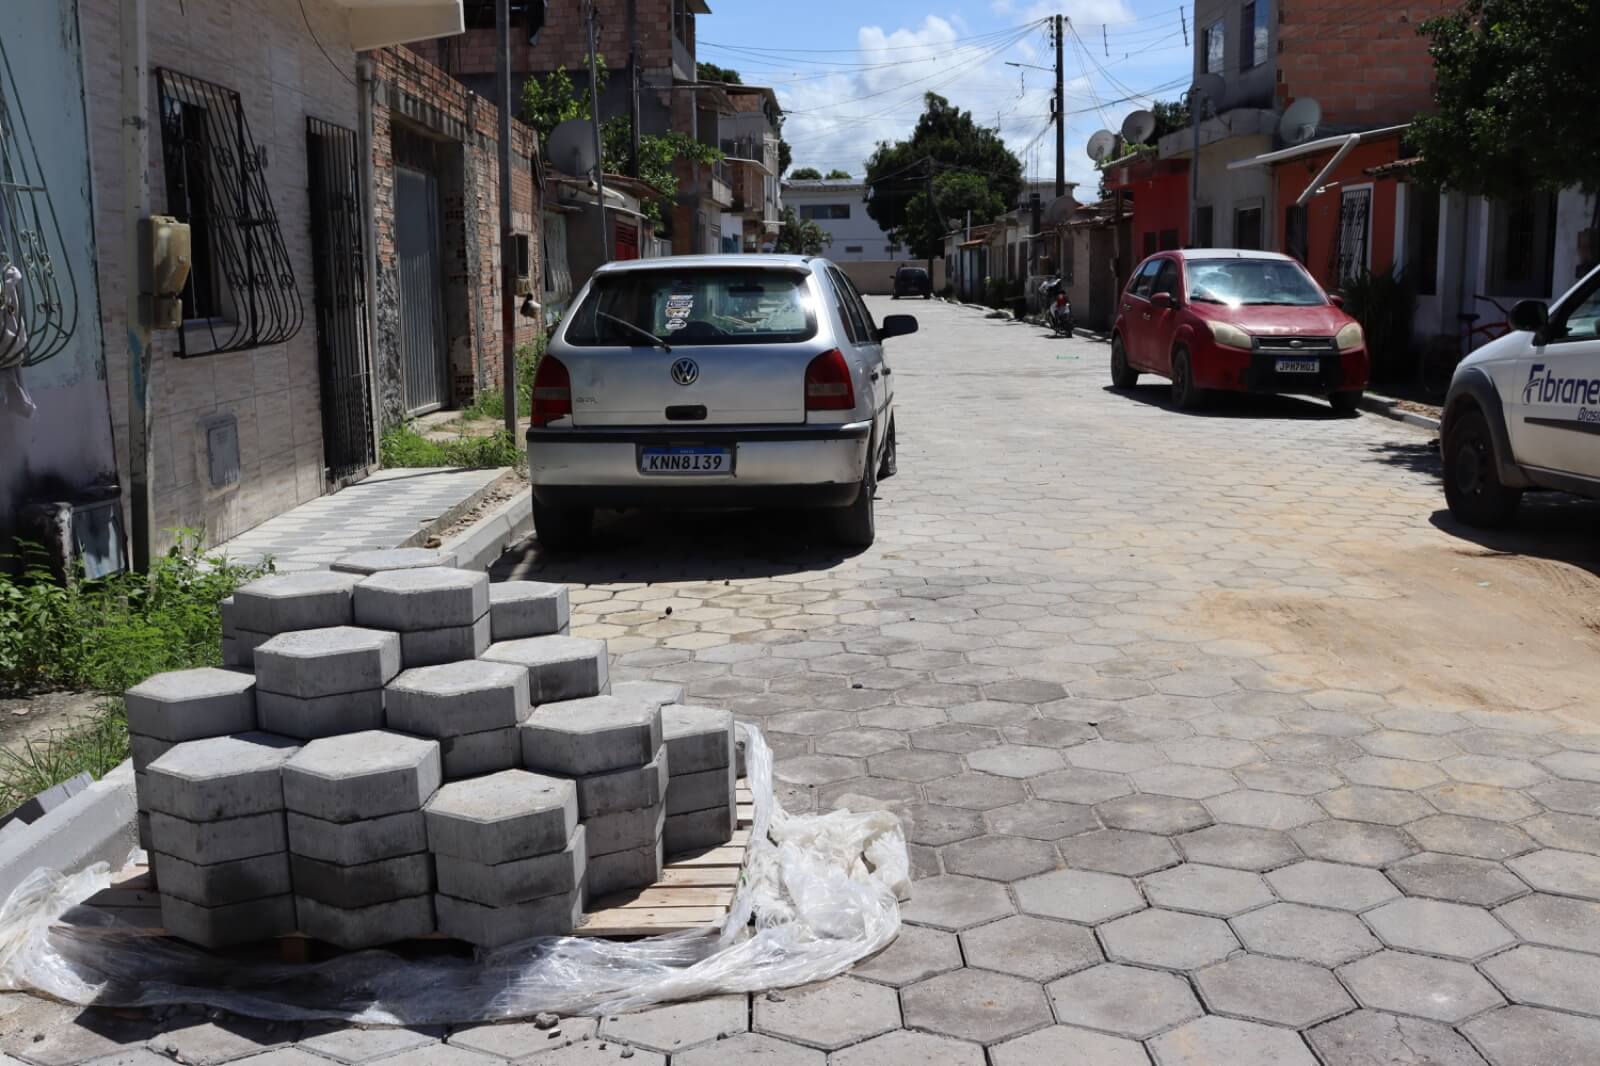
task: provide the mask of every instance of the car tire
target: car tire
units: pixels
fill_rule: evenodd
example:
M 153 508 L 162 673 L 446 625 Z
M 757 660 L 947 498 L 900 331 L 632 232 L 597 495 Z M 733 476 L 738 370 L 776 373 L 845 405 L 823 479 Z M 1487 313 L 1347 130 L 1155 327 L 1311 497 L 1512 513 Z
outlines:
M 891 300 L 900 300 L 900 295 L 896 292 L 891 295 Z
M 1113 336 L 1111 346 L 1111 375 L 1113 387 L 1120 390 L 1130 389 L 1137 385 L 1139 374 L 1128 362 L 1122 336 L 1118 334 Z
M 532 505 L 532 515 L 534 522 L 536 539 L 545 550 L 552 552 L 573 552 L 585 547 L 589 540 L 593 518 L 593 510 L 584 508 L 562 508 L 545 506 L 535 500 Z
M 1505 525 L 1514 516 L 1522 495 L 1521 491 L 1506 487 L 1500 480 L 1493 438 L 1486 418 L 1480 411 L 1471 410 L 1452 420 L 1447 427 L 1443 447 L 1445 497 L 1452 516 L 1471 527 L 1492 528 Z
M 1173 405 L 1183 411 L 1195 411 L 1204 406 L 1206 398 L 1205 391 L 1195 384 L 1190 353 L 1186 348 L 1179 347 L 1173 352 L 1172 363 L 1171 392 Z
M 1342 414 L 1353 414 L 1359 409 L 1360 402 L 1364 394 L 1364 390 L 1351 390 L 1333 393 L 1328 397 L 1331 408 L 1334 412 Z
M 875 539 L 874 497 L 876 486 L 876 479 L 870 462 L 860 484 L 856 499 L 850 505 L 834 510 L 830 516 L 832 539 L 839 546 L 852 548 L 866 548 L 871 546 Z
M 888 429 L 883 457 L 879 466 L 877 477 L 880 482 L 894 476 L 897 472 L 897 457 L 895 424 L 891 416 Z

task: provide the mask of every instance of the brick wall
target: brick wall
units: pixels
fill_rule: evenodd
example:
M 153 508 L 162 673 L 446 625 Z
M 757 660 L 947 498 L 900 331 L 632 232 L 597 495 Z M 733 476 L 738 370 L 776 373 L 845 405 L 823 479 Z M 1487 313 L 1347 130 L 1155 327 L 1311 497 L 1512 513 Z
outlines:
M 587 66 L 587 29 L 582 19 L 583 5 L 575 2 L 549 3 L 546 24 L 536 45 L 530 45 L 520 27 L 514 25 L 511 40 L 511 70 L 518 72 L 548 72 L 565 65 L 572 72 Z M 672 62 L 671 0 L 635 0 L 641 70 L 668 70 Z M 440 42 L 446 57 L 442 60 L 453 73 L 465 75 L 492 73 L 495 69 L 496 30 L 482 27 Z M 627 0 L 596 0 L 600 15 L 596 46 L 614 72 L 625 66 L 631 40 L 626 16 Z M 426 52 L 437 47 L 431 42 L 418 48 Z M 686 44 L 693 53 L 692 37 Z
M 218 543 L 325 491 L 305 141 L 308 114 L 352 129 L 357 126 L 355 54 L 350 50 L 344 11 L 327 0 L 305 0 L 305 11 L 318 40 L 309 34 L 298 5 L 264 0 L 150 0 L 147 14 L 150 68 L 165 67 L 239 91 L 253 140 L 266 151 L 265 176 L 307 321 L 288 342 L 222 355 L 178 359 L 175 332 L 154 333 L 152 371 L 155 548 L 165 548 L 177 527 L 204 529 L 209 543 Z M 127 278 L 133 276 L 124 235 L 120 33 L 118 0 L 79 0 L 91 149 L 101 317 L 106 344 L 106 370 L 121 481 L 128 485 L 127 391 L 129 367 L 124 309 Z M 237 484 L 218 489 L 210 485 L 202 420 L 221 415 L 237 419 L 241 466 Z M 152 74 L 150 183 L 154 213 L 166 213 L 166 200 L 156 91 Z
M 1315 97 L 1322 106 L 1325 125 L 1402 123 L 1432 108 L 1433 66 L 1427 50 L 1428 40 L 1417 31 L 1423 21 L 1457 6 L 1450 0 L 1425 0 L 1397 3 L 1380 0 L 1356 0 L 1331 6 L 1312 0 L 1283 0 L 1279 30 L 1277 101 L 1280 108 L 1302 97 Z

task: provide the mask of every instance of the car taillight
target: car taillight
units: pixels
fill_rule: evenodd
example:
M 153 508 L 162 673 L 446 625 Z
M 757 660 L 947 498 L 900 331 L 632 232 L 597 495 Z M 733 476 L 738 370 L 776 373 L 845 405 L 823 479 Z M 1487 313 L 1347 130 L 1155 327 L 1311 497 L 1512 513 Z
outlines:
M 823 353 L 812 360 L 807 367 L 805 375 L 806 411 L 849 410 L 855 407 L 853 386 L 848 365 L 841 351 L 835 349 Z
M 558 419 L 572 414 L 570 373 L 567 368 L 555 357 L 547 355 L 540 360 L 535 376 L 532 393 L 531 425 L 537 427 L 544 426 Z

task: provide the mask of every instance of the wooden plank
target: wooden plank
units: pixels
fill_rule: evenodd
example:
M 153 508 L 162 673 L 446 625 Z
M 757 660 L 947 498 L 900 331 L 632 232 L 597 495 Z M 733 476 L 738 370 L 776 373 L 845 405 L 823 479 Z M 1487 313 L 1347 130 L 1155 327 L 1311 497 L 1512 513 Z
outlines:
M 681 869 L 714 866 L 725 866 L 742 867 L 746 848 L 741 845 L 730 844 L 677 858 L 668 864 L 669 868 Z
M 641 890 L 618 893 L 592 901 L 591 906 L 595 913 L 614 910 L 652 910 L 664 908 L 701 907 L 729 907 L 734 895 L 732 887 L 652 887 Z
M 737 887 L 742 871 L 739 867 L 730 866 L 674 868 L 669 866 L 663 872 L 661 879 L 656 883 L 656 887 Z
M 726 916 L 726 907 L 687 907 L 651 910 L 647 909 L 632 909 L 596 912 L 585 916 L 585 924 L 572 932 L 573 936 L 650 936 L 699 928 L 713 928 L 719 926 Z

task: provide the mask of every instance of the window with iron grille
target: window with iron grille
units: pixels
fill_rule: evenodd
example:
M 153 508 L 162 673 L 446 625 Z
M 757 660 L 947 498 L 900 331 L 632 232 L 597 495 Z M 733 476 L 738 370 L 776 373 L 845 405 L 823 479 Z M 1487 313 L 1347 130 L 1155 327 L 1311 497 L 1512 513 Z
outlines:
M 1339 219 L 1332 274 L 1336 284 L 1343 284 L 1354 280 L 1366 271 L 1368 265 L 1370 226 L 1369 220 L 1372 195 L 1372 187 L 1344 188 L 1341 192 Z
M 239 351 L 288 341 L 304 322 L 304 310 L 264 174 L 265 156 L 252 140 L 239 92 L 163 68 L 157 74 L 168 213 L 191 226 L 191 272 L 182 297 L 186 325 L 179 332 L 179 356 L 189 357 Z

